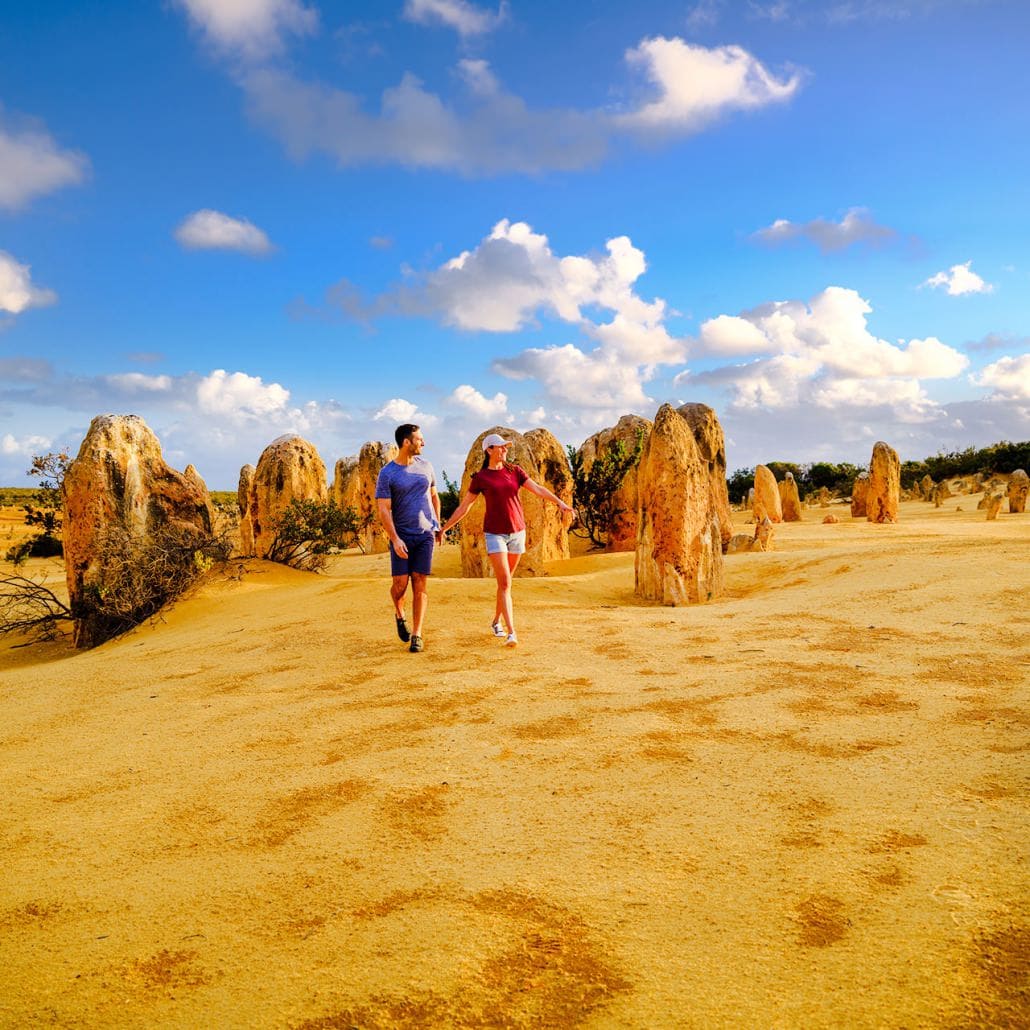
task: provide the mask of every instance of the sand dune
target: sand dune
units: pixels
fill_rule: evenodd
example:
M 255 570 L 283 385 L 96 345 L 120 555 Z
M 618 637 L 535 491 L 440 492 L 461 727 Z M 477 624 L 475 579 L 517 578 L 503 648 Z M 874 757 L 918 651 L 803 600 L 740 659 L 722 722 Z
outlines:
M 60 643 L 0 651 L 3 879 L 0 883 L 0 1021 L 3 1025 L 291 1027 L 410 1026 L 781 1027 L 1015 1025 L 1028 1024 L 1030 740 L 1030 515 L 985 521 L 972 496 L 940 508 L 907 501 L 898 526 L 809 522 L 778 527 L 776 552 L 727 558 L 727 597 L 707 606 L 669 609 L 634 601 L 632 555 L 581 555 L 515 587 L 521 648 L 509 652 L 489 635 L 493 582 L 460 580 L 456 547 L 444 550 L 432 585 L 425 653 L 410 655 L 393 635 L 384 556 L 344 555 L 320 578 L 253 561 L 240 581 L 214 577 L 159 621 L 87 654 Z

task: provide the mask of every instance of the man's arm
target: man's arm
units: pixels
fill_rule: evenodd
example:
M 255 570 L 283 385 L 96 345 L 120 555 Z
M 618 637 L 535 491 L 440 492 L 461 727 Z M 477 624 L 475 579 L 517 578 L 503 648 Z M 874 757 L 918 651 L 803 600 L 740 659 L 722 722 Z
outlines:
M 392 544 L 397 557 L 407 558 L 407 549 L 402 539 L 398 536 L 392 516 L 392 500 L 388 498 L 377 498 L 377 508 L 380 522 Z

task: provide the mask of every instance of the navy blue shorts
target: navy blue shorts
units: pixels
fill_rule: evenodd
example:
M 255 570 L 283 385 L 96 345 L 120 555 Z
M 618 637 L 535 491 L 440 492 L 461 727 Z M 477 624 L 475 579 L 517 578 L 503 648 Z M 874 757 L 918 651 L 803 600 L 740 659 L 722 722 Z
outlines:
M 405 544 L 408 551 L 408 558 L 401 558 L 396 555 L 391 541 L 390 546 L 391 575 L 396 576 L 406 576 L 413 573 L 429 576 L 431 571 L 435 540 L 433 533 L 426 533 L 411 538 L 401 537 Z

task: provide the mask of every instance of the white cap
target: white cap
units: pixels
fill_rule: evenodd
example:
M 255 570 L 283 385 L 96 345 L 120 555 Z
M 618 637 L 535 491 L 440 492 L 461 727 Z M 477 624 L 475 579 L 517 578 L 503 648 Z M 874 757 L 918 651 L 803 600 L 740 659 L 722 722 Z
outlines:
M 482 443 L 482 449 L 484 451 L 493 446 L 502 446 L 510 443 L 498 434 L 494 433 L 486 436 Z

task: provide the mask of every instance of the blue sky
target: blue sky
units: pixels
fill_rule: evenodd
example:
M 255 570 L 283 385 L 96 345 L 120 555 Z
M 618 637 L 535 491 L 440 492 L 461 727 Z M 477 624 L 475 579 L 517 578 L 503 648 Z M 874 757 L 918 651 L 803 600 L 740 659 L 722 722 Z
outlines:
M 865 460 L 881 438 L 907 458 L 1030 435 L 1030 12 L 1024 0 L 742 0 L 475 3 L 470 0 L 196 0 L 7 4 L 0 18 L 0 485 L 23 485 L 31 454 L 77 445 L 96 413 L 143 414 L 177 468 L 193 462 L 212 488 L 234 488 L 240 467 L 285 431 L 313 440 L 328 466 L 408 420 L 422 423 L 435 467 L 459 473 L 470 442 L 487 426 L 546 427 L 572 445 L 629 411 L 651 417 L 663 401 L 710 403 L 725 428 L 729 469 L 771 460 Z

